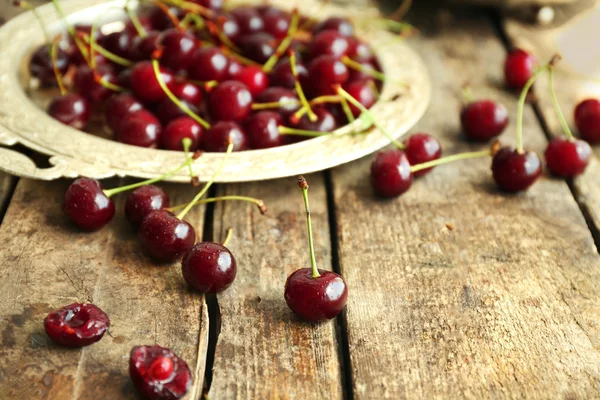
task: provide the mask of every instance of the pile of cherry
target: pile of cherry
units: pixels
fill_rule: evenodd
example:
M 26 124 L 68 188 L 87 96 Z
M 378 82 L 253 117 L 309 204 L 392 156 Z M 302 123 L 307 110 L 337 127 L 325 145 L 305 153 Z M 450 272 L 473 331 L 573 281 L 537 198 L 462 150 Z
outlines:
M 132 145 L 182 151 L 181 139 L 185 137 L 192 139 L 191 151 L 199 149 L 211 152 L 224 152 L 230 139 L 234 144 L 234 151 L 276 147 L 328 133 L 346 124 L 361 112 L 353 105 L 344 109 L 333 85 L 340 85 L 365 107 L 370 108 L 377 99 L 380 73 L 371 47 L 354 36 L 354 26 L 347 19 L 334 17 L 319 22 L 269 6 L 243 6 L 224 11 L 220 0 L 166 1 L 150 8 L 143 8 L 136 14 L 130 12 L 122 30 L 103 35 L 100 25 L 77 25 L 69 27 L 70 37 L 51 39 L 34 52 L 29 71 L 44 86 L 60 86 L 61 95 L 52 99 L 47 112 L 54 118 L 77 129 L 85 129 L 94 109 L 101 112 L 116 141 Z

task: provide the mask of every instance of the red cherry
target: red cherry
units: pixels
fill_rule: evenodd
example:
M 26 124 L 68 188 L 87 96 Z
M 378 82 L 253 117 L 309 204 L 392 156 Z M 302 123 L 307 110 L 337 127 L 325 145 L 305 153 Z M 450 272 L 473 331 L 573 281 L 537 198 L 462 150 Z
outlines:
M 158 346 L 136 346 L 131 349 L 129 364 L 129 374 L 135 388 L 141 393 L 144 398 L 154 400 L 172 400 L 181 399 L 188 391 L 192 382 L 192 375 L 187 363 L 169 349 Z
M 267 89 L 257 97 L 257 103 L 281 103 L 280 107 L 276 109 L 272 109 L 271 111 L 276 111 L 285 116 L 287 116 L 295 112 L 299 109 L 299 100 L 294 91 L 286 88 L 278 87 L 272 87 Z
M 44 44 L 37 49 L 33 54 L 29 64 L 29 71 L 33 77 L 38 78 L 42 87 L 52 86 L 56 85 L 56 79 L 49 50 L 48 45 Z M 56 62 L 57 68 L 62 75 L 67 71 L 69 64 L 68 55 L 62 49 L 58 48 Z
M 114 201 L 105 195 L 100 184 L 97 180 L 86 178 L 79 178 L 72 183 L 68 188 L 65 195 L 64 206 L 64 210 L 68 218 L 76 225 L 80 228 L 87 231 L 94 231 L 100 229 L 109 222 L 113 218 L 115 211 Z
M 174 120 L 178 118 L 188 116 L 188 114 L 178 105 L 168 98 L 166 98 L 156 105 L 156 113 L 161 122 L 165 125 Z M 198 107 L 183 100 L 180 102 L 184 105 L 195 114 L 200 114 Z
M 91 112 L 89 104 L 81 95 L 73 93 L 69 93 L 53 98 L 48 108 L 48 114 L 62 123 L 77 129 L 84 129 L 89 119 Z
M 373 81 L 365 80 L 359 80 L 348 83 L 344 85 L 344 89 L 355 99 L 362 104 L 365 108 L 369 109 L 374 105 L 377 100 L 377 95 L 371 83 Z M 361 110 L 354 106 L 355 105 L 350 104 L 349 106 L 352 113 L 356 118 L 361 114 Z
M 578 104 L 575 109 L 574 115 L 575 123 L 580 133 L 582 138 L 590 143 L 596 143 L 600 142 L 600 101 L 593 99 L 586 99 Z
M 329 55 L 339 59 L 346 54 L 349 48 L 349 43 L 348 39 L 337 32 L 332 30 L 326 30 L 317 34 L 310 43 L 308 49 L 310 60 L 323 55 Z
M 287 279 L 284 293 L 287 304 L 292 311 L 302 319 L 307 321 L 314 322 L 324 321 L 336 317 L 345 306 L 347 298 L 347 287 L 343 278 L 334 272 L 322 270 L 318 270 L 321 276 L 316 278 L 312 278 L 312 273 L 310 268 L 302 268 L 292 273 Z
M 585 141 L 565 138 L 553 138 L 546 149 L 545 154 L 546 163 L 550 171 L 555 175 L 567 178 L 572 178 L 584 172 L 592 156 L 592 150 L 589 144 Z
M 242 64 L 237 61 L 233 59 L 229 59 L 228 74 L 228 79 L 231 80 L 235 80 L 237 76 L 242 70 L 244 67 Z
M 200 87 L 190 82 L 179 82 L 176 80 L 170 87 L 171 92 L 179 99 L 183 100 L 194 105 L 199 105 L 202 101 L 204 96 L 202 91 Z
M 218 35 L 223 35 L 228 38 L 231 42 L 235 43 L 239 43 L 240 35 L 240 29 L 239 25 L 237 21 L 234 17 L 229 14 L 221 14 L 216 18 L 215 23 L 217 27 L 219 34 L 211 33 L 212 38 L 215 42 L 222 43 L 222 39 Z
M 348 82 L 363 80 L 368 80 L 375 81 L 373 77 L 369 72 L 378 70 L 376 66 L 373 62 L 369 61 L 358 61 L 359 65 L 360 65 L 360 69 L 349 69 Z
M 50 312 L 44 320 L 44 328 L 48 336 L 56 343 L 63 346 L 76 348 L 90 345 L 101 340 L 110 325 L 110 321 L 108 315 L 98 307 L 92 304 L 80 303 L 73 303 L 57 310 Z
M 373 52 L 369 45 L 353 37 L 349 37 L 348 40 L 349 46 L 346 55 L 353 60 L 359 62 L 372 62 L 374 57 Z
M 221 83 L 210 92 L 208 107 L 210 114 L 214 120 L 235 121 L 239 121 L 243 120 L 249 116 L 251 112 L 252 96 L 249 90 L 243 83 L 235 81 L 226 81 Z
M 295 89 L 295 80 L 291 70 L 290 61 L 288 57 L 287 59 L 281 60 L 273 69 L 269 77 L 269 81 L 272 87 L 277 87 L 277 86 L 291 89 Z M 298 78 L 301 83 L 305 82 L 308 76 L 308 72 L 305 66 L 301 63 L 297 63 L 296 67 Z
M 278 128 L 282 123 L 282 117 L 278 113 L 271 111 L 260 111 L 246 120 L 244 126 L 249 138 L 250 146 L 254 149 L 260 149 L 276 147 L 285 144 L 285 139 L 279 132 Z
M 158 31 L 163 31 L 173 27 L 173 23 L 169 17 L 160 7 L 156 6 L 152 6 L 148 11 L 148 17 L 154 29 Z M 175 6 L 169 6 L 168 8 L 170 13 L 179 19 L 183 17 L 184 10 Z
M 182 140 L 185 138 L 191 139 L 192 143 L 190 147 L 190 151 L 194 151 L 198 149 L 203 132 L 203 127 L 191 117 L 185 116 L 173 120 L 165 127 L 161 135 L 160 142 L 161 148 L 168 150 L 183 150 Z
M 240 46 L 244 55 L 250 59 L 259 63 L 264 64 L 274 53 L 277 42 L 273 36 L 265 32 L 261 32 L 246 36 L 242 36 L 240 40 Z
M 245 84 L 248 89 L 254 98 L 265 91 L 268 86 L 269 82 L 267 75 L 263 72 L 261 68 L 256 66 L 247 66 L 240 70 L 233 78 Z
M 233 282 L 237 273 L 236 261 L 232 253 L 224 246 L 218 243 L 208 242 L 201 242 L 192 247 L 184 256 L 182 262 L 182 273 L 185 280 L 192 289 L 204 293 L 218 293 L 228 288 Z
M 333 31 L 343 36 L 349 37 L 354 35 L 354 28 L 351 22 L 347 19 L 339 17 L 331 17 L 317 24 L 314 29 L 314 33 L 319 33 L 325 31 Z
M 107 102 L 104 114 L 108 126 L 114 131 L 118 131 L 121 124 L 124 120 L 134 113 L 143 109 L 143 105 L 133 96 L 127 93 L 112 95 Z
M 493 156 L 492 165 L 493 178 L 500 189 L 507 192 L 519 192 L 527 189 L 538 179 L 542 172 L 541 162 L 536 153 L 530 151 L 521 153 L 514 149 L 509 147 L 503 147 Z
M 264 13 L 263 12 L 262 16 L 264 23 L 264 28 L 266 32 L 270 34 L 277 39 L 281 39 L 287 36 L 291 18 L 290 15 L 284 12 L 276 12 L 268 11 Z
M 133 39 L 132 43 L 131 58 L 137 61 L 150 60 L 154 51 L 158 48 L 158 44 L 161 36 L 161 32 L 155 31 L 149 31 L 145 37 L 137 36 Z
M 138 63 L 132 68 L 131 83 L 132 89 L 138 99 L 147 103 L 156 103 L 168 97 L 161 87 L 158 81 L 151 62 L 149 61 L 143 61 Z M 161 66 L 160 70 L 162 80 L 169 89 L 173 82 L 173 74 Z
M 128 90 L 131 90 L 131 70 L 132 69 L 128 68 L 123 70 L 117 75 L 117 85 Z
M 127 118 L 121 123 L 117 132 L 116 138 L 119 142 L 136 146 L 143 147 L 153 148 L 157 147 L 162 131 L 162 127 L 156 118 L 149 111 L 142 110 L 133 114 Z
M 242 35 L 248 35 L 259 32 L 262 32 L 264 28 L 264 22 L 262 18 L 256 9 L 252 7 L 247 6 L 243 6 L 234 8 L 231 12 L 232 16 L 235 18 L 239 25 L 240 31 Z
M 417 165 L 437 159 L 441 158 L 442 150 L 439 141 L 433 136 L 423 133 L 418 133 L 410 136 L 404 143 L 405 147 L 404 151 L 411 165 Z M 421 176 L 430 172 L 434 167 L 414 172 L 414 176 Z
M 145 185 L 134 190 L 129 194 L 125 203 L 125 216 L 132 226 L 138 227 L 146 216 L 153 211 L 168 208 L 170 203 L 169 198 L 162 188 L 152 185 Z
M 116 55 L 123 58 L 128 59 L 132 57 L 133 53 L 133 40 L 135 35 L 127 30 L 113 32 L 103 37 L 100 43 L 103 48 Z
M 168 68 L 175 70 L 187 69 L 192 62 L 194 53 L 197 47 L 197 41 L 192 35 L 177 29 L 169 29 L 161 34 L 158 40 L 159 45 L 162 46 L 162 55 L 160 59 L 161 64 Z
M 202 148 L 209 152 L 226 152 L 230 141 L 233 145 L 233 151 L 242 151 L 248 149 L 248 142 L 247 135 L 237 123 L 229 121 L 220 121 L 213 124 L 204 134 L 202 138 Z
M 508 54 L 505 63 L 504 70 L 506 83 L 509 87 L 517 89 L 522 89 L 528 80 L 532 77 L 537 60 L 532 54 L 520 49 L 516 49 Z
M 501 134 L 507 126 L 509 121 L 508 112 L 504 106 L 491 100 L 480 100 L 471 103 L 464 107 L 461 113 L 461 124 L 466 135 L 469 139 L 481 141 L 485 141 Z
M 317 117 L 316 121 L 311 121 L 307 115 L 305 115 L 292 126 L 297 129 L 318 132 L 331 132 L 337 128 L 337 121 L 332 113 L 321 107 L 312 109 Z M 293 143 L 304 140 L 306 140 L 310 137 L 298 135 L 289 134 L 285 135 L 286 143 Z
M 388 198 L 400 196 L 404 193 L 411 187 L 413 180 L 413 175 L 411 171 L 411 165 L 405 153 L 397 148 L 392 150 L 384 151 L 379 152 L 371 166 L 371 185 L 377 195 Z
M 310 93 L 314 96 L 329 95 L 335 94 L 335 91 L 333 87 L 336 84 L 342 84 L 346 82 L 349 76 L 347 67 L 338 59 L 330 55 L 322 55 L 313 60 L 309 65 L 308 70 L 309 75 L 308 80 L 310 86 L 309 89 Z
M 95 70 L 93 70 L 87 66 L 80 66 L 75 74 L 74 83 L 77 92 L 86 98 L 89 102 L 93 104 L 102 102 L 109 98 L 113 93 L 113 91 L 103 86 L 97 81 L 97 77 L 107 82 L 116 83 L 117 78 L 112 69 L 112 68 L 107 65 L 98 65 Z
M 143 248 L 153 257 L 161 261 L 175 261 L 188 251 L 194 244 L 196 236 L 194 229 L 190 224 L 177 218 L 167 210 L 161 209 L 149 213 L 143 220 L 140 226 L 139 234 Z
M 210 81 L 214 80 L 218 82 L 225 81 L 228 77 L 229 60 L 221 51 L 213 47 L 205 47 L 197 49 L 194 53 L 192 61 L 188 69 L 189 78 L 200 81 Z
M 223 7 L 223 0 L 189 0 L 193 3 L 195 3 L 214 11 L 220 11 Z

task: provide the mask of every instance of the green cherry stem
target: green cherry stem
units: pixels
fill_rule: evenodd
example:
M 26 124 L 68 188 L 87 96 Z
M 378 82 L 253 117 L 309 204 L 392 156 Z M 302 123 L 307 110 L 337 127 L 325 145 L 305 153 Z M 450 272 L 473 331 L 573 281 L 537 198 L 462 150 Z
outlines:
M 84 41 L 90 45 L 90 68 L 94 69 L 96 65 L 96 61 L 94 56 L 94 52 L 97 52 L 108 59 L 116 64 L 120 65 L 124 67 L 129 67 L 135 64 L 131 61 L 115 54 L 98 45 L 95 36 L 95 32 L 96 30 L 92 24 L 92 29 L 90 35 L 84 35 Z
M 466 159 L 483 157 L 491 155 L 492 152 L 489 148 L 488 150 L 472 152 L 468 152 L 452 155 L 438 159 L 415 165 L 410 168 L 411 172 L 413 173 L 436 166 L 445 164 L 460 160 Z
M 207 192 L 214 182 L 216 178 L 220 173 L 224 166 L 229 156 L 232 152 L 234 147 L 233 143 L 229 143 L 226 153 L 217 169 L 213 174 L 209 181 L 200 191 L 194 198 L 191 202 L 187 204 L 185 208 L 176 216 L 178 219 L 182 220 L 189 211 L 195 204 L 199 200 L 201 199 L 203 195 Z
M 297 129 L 279 125 L 278 128 L 279 133 L 283 135 L 297 135 L 311 137 L 318 137 L 331 134 L 331 132 L 322 132 L 307 130 Z
M 347 100 L 343 97 L 340 97 L 340 103 L 343 111 L 345 115 L 349 122 L 349 123 L 353 123 L 355 120 L 355 118 L 351 110 Z
M 522 154 L 524 150 L 523 143 L 523 119 L 524 107 L 527 94 L 538 76 L 549 69 L 549 63 L 537 70 L 525 84 L 518 99 L 516 136 L 516 148 L 518 153 Z
M 306 109 L 307 114 L 310 121 L 313 122 L 317 121 L 318 117 L 312 110 L 299 81 L 296 63 L 296 56 L 294 51 L 290 51 L 290 65 L 292 74 L 294 78 L 294 83 L 297 94 L 302 105 L 301 109 Z
M 555 111 L 557 115 L 564 133 L 570 140 L 574 139 L 574 136 L 568 124 L 560 107 L 556 94 L 554 86 L 553 72 L 555 63 L 560 60 L 560 56 L 556 55 L 550 63 L 548 71 L 549 87 L 550 93 Z
M 190 138 L 186 137 L 182 139 L 182 145 L 184 152 L 186 160 L 186 162 L 189 162 L 187 166 L 189 171 L 190 177 L 193 181 L 195 177 L 192 166 L 193 160 L 192 156 L 190 153 L 190 148 L 192 144 L 192 140 Z
M 341 60 L 344 64 L 350 68 L 371 76 L 376 79 L 382 81 L 386 81 L 386 76 L 382 73 L 374 69 L 366 68 L 364 66 L 348 57 L 349 56 L 344 56 Z
M 308 192 L 309 186 L 306 180 L 303 176 L 300 176 L 297 181 L 298 186 L 301 188 L 305 207 L 306 212 L 307 224 L 307 228 L 309 244 L 311 262 L 312 274 L 313 280 L 321 276 L 317 268 L 314 247 L 313 235 L 312 228 L 309 203 L 308 196 Z
M 129 6 L 129 4 L 130 0 L 127 0 L 125 4 L 125 10 L 129 17 L 138 35 L 143 38 L 147 36 L 147 34 L 146 30 L 141 23 L 137 15 Z
M 158 60 L 154 59 L 152 63 L 156 78 L 160 86 L 171 101 L 176 104 L 179 108 L 196 121 L 206 129 L 208 129 L 212 126 L 209 123 L 192 111 L 173 94 L 164 82 L 161 75 L 160 68 Z
M 263 66 L 263 72 L 270 73 L 272 69 L 276 64 L 279 59 L 285 52 L 289 48 L 298 29 L 299 19 L 299 15 L 297 10 L 294 10 L 288 30 L 285 38 L 282 39 L 272 56 L 269 58 Z
M 267 210 L 267 208 L 263 200 L 245 196 L 230 195 L 228 196 L 223 196 L 201 199 L 192 204 L 192 206 L 222 201 L 241 201 L 248 202 L 254 204 L 258 207 L 260 212 L 264 215 Z M 190 203 L 180 205 L 171 207 L 166 210 L 173 212 L 183 209 L 188 206 Z
M 58 0 L 52 0 L 53 5 L 62 22 L 65 26 L 69 34 L 78 48 L 81 53 L 86 61 L 87 61 L 89 66 L 89 53 L 79 37 L 78 37 L 75 29 L 72 25 L 68 23 L 66 17 Z
M 475 99 L 472 90 L 470 86 L 467 85 L 463 87 L 461 91 L 463 103 L 465 104 L 469 104 L 473 102 L 474 102 Z
M 53 70 L 61 95 L 65 95 L 67 92 L 66 88 L 65 88 L 62 76 L 57 64 L 58 50 L 58 41 L 55 41 L 52 43 L 50 57 L 51 55 L 51 62 Z
M 230 226 L 227 230 L 226 236 L 222 244 L 223 247 L 227 247 L 232 237 L 232 231 L 233 231 L 231 227 Z

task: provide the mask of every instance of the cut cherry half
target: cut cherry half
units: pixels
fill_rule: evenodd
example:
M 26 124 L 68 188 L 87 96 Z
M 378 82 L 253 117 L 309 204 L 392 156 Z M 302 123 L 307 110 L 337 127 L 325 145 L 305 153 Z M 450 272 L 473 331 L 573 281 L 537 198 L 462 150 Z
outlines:
M 81 347 L 90 345 L 101 340 L 110 325 L 110 321 L 108 315 L 98 307 L 92 304 L 82 303 L 73 303 L 57 310 L 50 312 L 44 320 L 44 328 L 49 337 L 57 344 L 68 347 Z

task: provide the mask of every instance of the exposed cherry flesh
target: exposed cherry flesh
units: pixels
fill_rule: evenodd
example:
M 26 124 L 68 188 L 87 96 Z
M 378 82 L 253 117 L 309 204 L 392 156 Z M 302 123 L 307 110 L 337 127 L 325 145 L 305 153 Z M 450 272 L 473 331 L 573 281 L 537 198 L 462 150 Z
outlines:
M 73 303 L 57 310 L 50 312 L 44 320 L 44 328 L 48 336 L 57 344 L 68 347 L 80 347 L 87 346 L 99 341 L 108 329 L 110 325 L 110 321 L 108 315 L 98 307 L 92 304 L 82 303 Z
M 202 138 L 202 148 L 209 152 L 226 152 L 230 141 L 233 145 L 233 151 L 241 151 L 246 150 L 249 148 L 247 135 L 237 123 L 229 121 L 220 121 L 213 124 L 204 134 Z
M 233 282 L 235 278 L 237 270 L 236 261 L 232 253 L 224 246 L 218 243 L 208 242 L 201 242 L 192 247 L 184 256 L 182 262 L 182 273 L 185 280 L 192 289 L 204 293 L 218 293 L 228 288 Z
M 214 120 L 221 121 L 239 121 L 243 120 L 249 116 L 251 112 L 252 96 L 249 90 L 243 83 L 236 81 L 226 81 L 221 83 L 210 92 L 208 107 L 210 114 Z
M 387 198 L 400 196 L 404 193 L 411 187 L 413 180 L 413 175 L 411 171 L 411 165 L 404 151 L 397 149 L 379 152 L 371 166 L 371 173 L 370 177 L 371 185 L 378 196 Z
M 92 231 L 100 229 L 110 221 L 114 215 L 115 211 L 114 202 L 108 197 L 104 193 L 100 184 L 97 180 L 86 178 L 79 178 L 72 183 L 67 189 L 63 207 L 66 214 L 71 221 L 80 228 L 87 231 Z
M 145 185 L 134 190 L 129 194 L 125 203 L 125 216 L 132 226 L 138 227 L 146 216 L 153 211 L 169 207 L 170 203 L 168 195 L 159 187 L 152 185 Z
M 492 163 L 492 171 L 494 180 L 500 189 L 504 191 L 513 193 L 523 191 L 527 189 L 538 179 L 542 172 L 542 167 L 541 162 L 536 153 L 529 151 L 520 153 L 513 148 L 507 147 L 503 147 L 493 156 Z
M 175 217 L 177 216 L 166 210 L 163 209 L 150 212 L 143 220 L 140 226 L 139 235 L 144 249 L 153 257 L 162 261 L 174 261 L 178 259 L 194 245 L 196 236 L 194 229 L 190 224 Z
M 510 87 L 516 89 L 522 89 L 528 80 L 532 77 L 537 61 L 533 55 L 521 49 L 516 49 L 508 54 L 505 62 L 504 71 L 506 84 Z
M 431 161 L 440 158 L 442 153 L 441 145 L 435 137 L 424 133 L 418 133 L 410 136 L 404 143 L 405 147 L 404 151 L 411 165 L 416 165 Z M 434 168 L 429 168 L 414 172 L 414 176 L 421 176 L 426 174 Z
M 137 346 L 132 348 L 130 355 L 129 366 L 129 372 L 131 380 L 138 391 L 142 394 L 144 398 L 151 400 L 173 400 L 182 398 L 190 388 L 192 381 L 192 375 L 187 363 L 169 349 L 158 346 Z
M 480 100 L 471 103 L 464 107 L 461 113 L 461 123 L 464 132 L 469 139 L 480 141 L 485 141 L 501 134 L 508 124 L 509 120 L 507 109 L 502 104 L 489 100 Z
M 555 175 L 567 178 L 572 178 L 584 172 L 592 156 L 592 150 L 589 144 L 585 141 L 565 138 L 555 138 L 550 141 L 544 153 L 547 165 L 550 171 Z
M 198 149 L 204 129 L 200 124 L 190 117 L 185 116 L 172 120 L 164 129 L 160 138 L 160 147 L 167 150 L 183 150 L 182 140 L 185 138 L 191 139 L 190 151 L 194 151 Z
M 72 93 L 68 93 L 57 97 L 53 98 L 49 105 L 48 114 L 57 120 L 76 129 L 84 129 L 89 119 L 91 112 L 90 105 L 84 97 L 78 94 Z
M 575 123 L 582 138 L 590 143 L 596 143 L 600 142 L 600 102 L 596 99 L 586 99 L 578 104 L 575 109 L 574 116 Z

